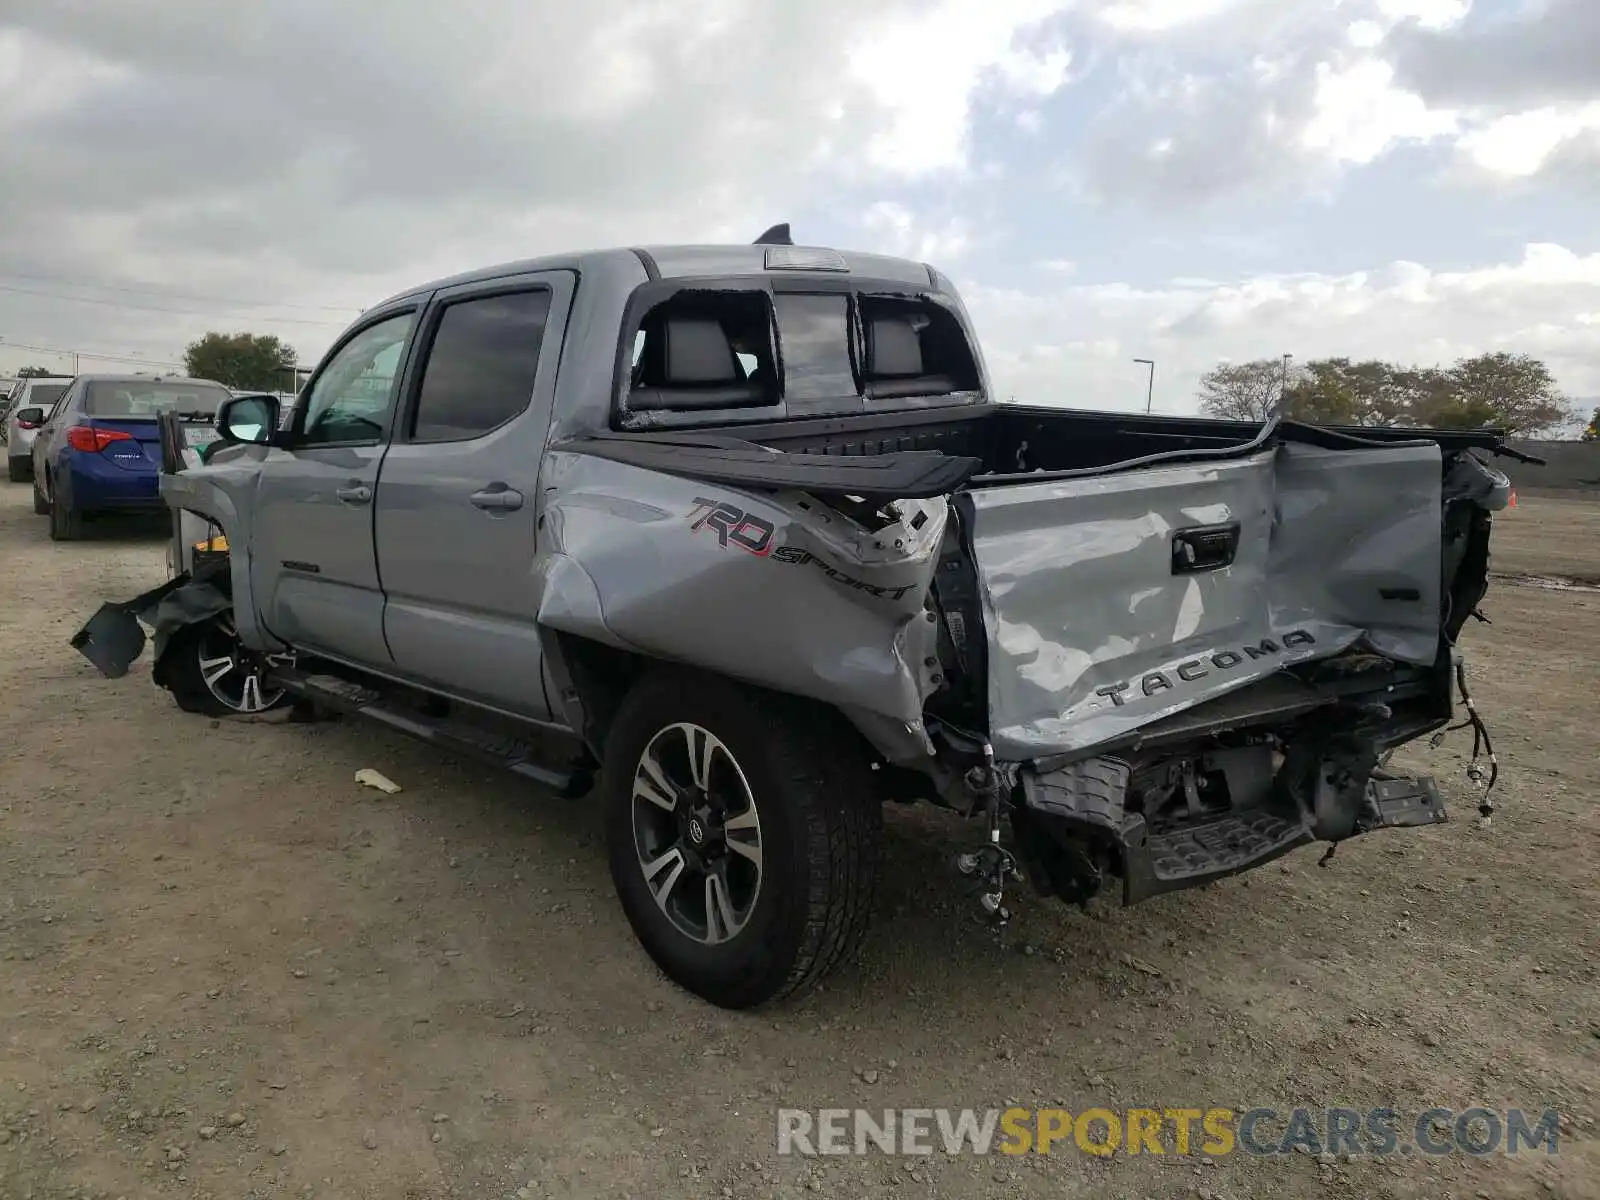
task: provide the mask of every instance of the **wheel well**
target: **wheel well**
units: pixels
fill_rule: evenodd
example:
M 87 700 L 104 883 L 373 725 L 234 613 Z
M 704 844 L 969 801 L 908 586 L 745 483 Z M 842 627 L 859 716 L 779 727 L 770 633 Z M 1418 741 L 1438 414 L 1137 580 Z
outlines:
M 645 675 L 660 670 L 678 670 L 693 674 L 700 669 L 676 664 L 610 646 L 571 634 L 556 634 L 557 654 L 550 657 L 551 674 L 559 693 L 550 697 L 554 711 L 566 713 L 596 761 L 604 761 L 604 745 L 619 709 L 634 684 Z M 822 702 L 783 693 L 741 680 L 732 680 L 740 685 L 781 697 L 790 702 L 812 706 L 827 713 L 841 739 L 858 748 L 865 761 L 878 762 L 883 758 L 858 728 L 837 709 Z
M 565 713 L 597 761 L 602 760 L 604 744 L 620 705 L 635 681 L 655 664 L 647 657 L 567 633 L 556 633 L 555 653 L 548 656 L 551 677 L 558 692 L 548 698 L 555 713 Z

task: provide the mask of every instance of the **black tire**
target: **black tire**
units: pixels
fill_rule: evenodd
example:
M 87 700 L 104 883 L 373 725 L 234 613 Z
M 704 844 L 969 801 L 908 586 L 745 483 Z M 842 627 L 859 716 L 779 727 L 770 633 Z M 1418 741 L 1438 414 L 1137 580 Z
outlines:
M 808 990 L 857 950 L 870 919 L 882 851 L 882 809 L 870 786 L 870 765 L 858 735 L 841 717 L 822 707 L 697 674 L 672 672 L 646 677 L 626 697 L 606 740 L 601 788 L 611 872 L 624 912 L 647 953 L 679 985 L 722 1008 L 746 1009 Z M 739 929 L 713 945 L 686 932 L 656 899 L 643 864 L 647 854 L 635 815 L 635 783 L 645 751 L 688 725 L 714 736 L 733 763 L 705 773 L 739 781 L 757 818 L 758 880 Z M 688 867 L 688 899 L 698 877 L 706 930 L 714 930 L 708 883 Z M 681 820 L 676 811 L 664 816 L 640 802 L 645 818 L 672 824 Z M 729 869 L 748 866 L 728 850 L 726 831 L 722 856 Z M 721 896 L 730 899 L 732 886 L 725 874 Z M 720 912 L 737 916 L 732 902 Z
M 27 459 L 8 457 L 8 477 L 10 482 L 16 483 L 29 481 L 32 477 L 31 461 Z
M 50 511 L 50 506 L 40 489 L 38 479 L 34 478 L 32 489 L 33 509 L 34 515 L 48 515 Z
M 84 530 L 83 514 L 65 505 L 57 497 L 52 497 L 48 502 L 47 512 L 50 519 L 49 533 L 52 541 L 70 541 L 82 539 Z
M 259 664 L 240 647 L 232 631 L 230 614 L 224 615 L 177 630 L 164 650 L 155 673 L 155 681 L 168 689 L 178 707 L 185 712 L 214 717 L 237 715 L 258 715 L 275 710 L 293 702 L 294 696 L 283 690 L 261 689 Z M 240 679 L 252 674 L 257 677 L 259 706 L 246 706 L 232 700 L 231 689 L 215 688 L 208 683 L 201 661 L 219 653 L 223 645 L 232 645 L 239 664 L 235 670 Z

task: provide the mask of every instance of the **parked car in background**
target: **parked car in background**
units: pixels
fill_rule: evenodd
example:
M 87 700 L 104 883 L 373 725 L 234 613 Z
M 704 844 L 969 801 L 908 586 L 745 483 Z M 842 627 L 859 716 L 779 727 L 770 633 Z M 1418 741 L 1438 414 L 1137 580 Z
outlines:
M 77 376 L 49 415 L 37 407 L 18 408 L 16 416 L 43 422 L 32 445 L 35 513 L 50 516 L 50 535 L 55 541 L 81 537 L 85 517 L 112 510 L 163 510 L 157 486 L 161 465 L 158 417 L 172 411 L 181 419 L 191 446 L 200 446 L 214 440 L 213 424 L 218 407 L 232 396 L 222 384 L 200 379 L 98 374 Z
M 35 376 L 19 381 L 12 391 L 5 418 L 5 436 L 7 451 L 8 479 L 12 482 L 25 482 L 32 476 L 31 451 L 37 432 L 71 382 L 69 376 Z M 28 414 L 35 409 L 40 410 L 36 419 Z

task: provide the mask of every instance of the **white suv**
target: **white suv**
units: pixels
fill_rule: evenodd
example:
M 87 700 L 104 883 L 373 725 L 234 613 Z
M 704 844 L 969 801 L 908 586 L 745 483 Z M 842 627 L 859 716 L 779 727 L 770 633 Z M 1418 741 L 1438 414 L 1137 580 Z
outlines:
M 32 446 L 37 431 L 42 422 L 20 422 L 17 415 L 27 408 L 42 408 L 46 417 L 72 381 L 70 376 L 37 376 L 20 380 L 14 389 L 6 409 L 5 425 L 8 477 L 11 482 L 26 482 L 32 478 Z

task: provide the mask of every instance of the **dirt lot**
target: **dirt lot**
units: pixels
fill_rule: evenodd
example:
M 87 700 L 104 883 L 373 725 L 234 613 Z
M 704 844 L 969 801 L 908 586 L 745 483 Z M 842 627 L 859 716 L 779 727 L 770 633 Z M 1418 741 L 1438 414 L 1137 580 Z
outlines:
M 891 814 L 890 877 L 864 958 L 807 1001 L 753 1016 L 714 1011 L 667 984 L 636 946 L 609 892 L 594 812 L 360 724 L 221 724 L 179 714 L 142 664 L 124 681 L 104 682 L 65 642 L 102 599 L 121 599 L 162 578 L 160 532 L 107 528 L 86 544 L 52 545 L 20 485 L 0 496 L 0 990 L 0 1197 L 773 1197 L 820 1193 L 842 1197 L 1600 1197 L 1595 1088 L 1600 1086 L 1600 756 L 1600 594 L 1500 585 L 1485 606 L 1495 623 L 1468 627 L 1474 681 L 1504 766 L 1493 829 L 1477 830 L 1462 771 L 1469 738 L 1411 754 L 1447 783 L 1456 820 L 1439 828 L 1358 839 L 1323 870 L 1311 848 L 1249 877 L 1131 909 L 1078 913 L 1022 895 L 1007 943 L 997 944 L 954 897 L 947 862 L 971 830 L 929 812 Z M 776 1107 L 1005 1105 L 1228 1106 L 1559 1107 L 1568 1116 L 1558 1155 L 1344 1160 L 1091 1156 L 792 1159 L 774 1153 Z M 1502 520 L 1496 569 L 1600 576 L 1600 507 L 1529 501 Z M 383 769 L 406 789 L 391 798 L 353 784 L 364 766 Z

